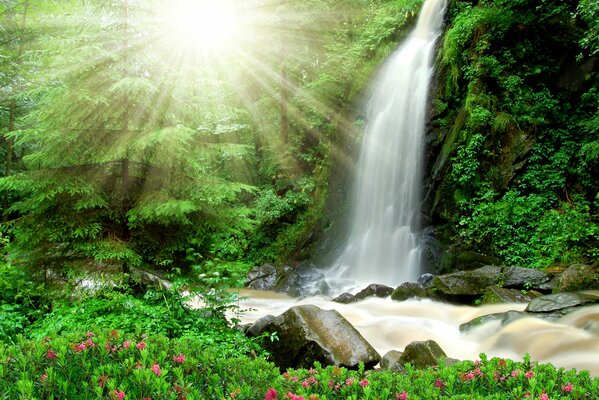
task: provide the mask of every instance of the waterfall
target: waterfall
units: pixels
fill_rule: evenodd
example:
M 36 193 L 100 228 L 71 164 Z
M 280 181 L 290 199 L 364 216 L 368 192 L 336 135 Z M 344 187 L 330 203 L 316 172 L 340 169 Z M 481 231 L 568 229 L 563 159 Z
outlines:
M 327 280 L 331 286 L 344 287 L 376 282 L 395 287 L 405 281 L 414 281 L 419 277 L 421 252 L 419 244 L 422 177 L 423 140 L 429 88 L 433 69 L 433 56 L 436 40 L 441 32 L 447 0 L 425 0 L 416 26 L 405 41 L 391 56 L 378 75 L 373 96 L 368 105 L 367 125 L 358 166 L 351 218 L 351 230 L 343 252 L 327 273 Z

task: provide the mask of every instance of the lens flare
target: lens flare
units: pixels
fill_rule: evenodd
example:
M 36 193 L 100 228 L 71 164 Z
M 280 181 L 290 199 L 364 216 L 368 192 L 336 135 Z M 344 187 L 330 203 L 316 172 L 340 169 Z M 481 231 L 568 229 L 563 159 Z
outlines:
M 177 0 L 163 3 L 159 12 L 161 25 L 168 41 L 174 46 L 200 50 L 217 52 L 233 45 L 239 35 L 239 22 L 236 10 L 229 1 L 189 0 Z

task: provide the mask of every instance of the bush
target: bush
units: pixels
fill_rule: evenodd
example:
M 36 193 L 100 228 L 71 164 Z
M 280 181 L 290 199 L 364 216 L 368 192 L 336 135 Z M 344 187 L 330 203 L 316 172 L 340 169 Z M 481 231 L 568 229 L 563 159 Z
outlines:
M 269 383 L 277 377 L 278 371 L 270 364 L 260 358 L 253 359 L 242 356 L 232 356 L 207 347 L 205 343 L 194 338 L 170 339 L 162 335 L 127 334 L 113 330 L 100 333 L 72 333 L 35 342 L 22 341 L 15 345 L 0 347 L 0 399 L 14 398 L 75 399 L 103 398 L 110 399 L 223 399 L 236 390 L 245 398 L 255 398 L 254 394 L 267 391 Z
M 591 378 L 588 373 L 555 369 L 552 365 L 532 363 L 526 356 L 522 363 L 496 358 L 489 360 L 482 354 L 480 361 L 465 361 L 449 366 L 442 365 L 422 370 L 415 369 L 408 365 L 404 374 L 387 371 L 365 371 L 363 367 L 356 371 L 331 366 L 324 368 L 317 363 L 309 370 L 289 370 L 281 374 L 275 366 L 263 359 L 237 355 L 228 357 L 192 338 L 170 339 L 161 335 L 132 335 L 114 331 L 75 333 L 34 342 L 22 341 L 15 345 L 0 346 L 0 398 L 7 399 L 21 398 L 68 399 L 100 398 L 113 399 L 283 399 L 307 400 L 344 399 L 504 399 L 509 398 L 554 399 L 559 398 L 594 399 L 599 387 L 599 378 Z

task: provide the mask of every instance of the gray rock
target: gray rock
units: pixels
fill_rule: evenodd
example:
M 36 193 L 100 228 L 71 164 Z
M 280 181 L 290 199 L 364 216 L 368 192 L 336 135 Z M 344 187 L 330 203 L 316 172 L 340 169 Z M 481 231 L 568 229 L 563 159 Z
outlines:
M 543 289 L 550 280 L 550 277 L 544 272 L 536 269 L 517 267 L 507 267 L 502 269 L 503 287 L 507 288 L 524 289 Z
M 449 274 L 435 276 L 433 283 L 434 287 L 444 294 L 453 295 L 481 295 L 487 287 L 496 284 L 501 272 L 501 267 L 491 266 L 487 266 L 471 271 L 461 271 Z
M 427 289 L 422 285 L 418 283 L 408 282 L 403 283 L 394 290 L 391 295 L 391 298 L 396 301 L 402 301 L 406 300 L 410 298 L 425 298 L 429 297 Z
M 382 370 L 388 370 L 398 372 L 404 372 L 405 370 L 404 366 L 399 362 L 400 358 L 403 353 L 395 350 L 391 350 L 384 355 L 381 360 L 379 365 Z
M 410 343 L 405 349 L 398 361 L 403 365 L 408 363 L 417 368 L 424 368 L 438 364 L 441 359 L 445 359 L 448 357 L 436 342 L 432 340 L 426 341 L 418 341 Z
M 277 281 L 277 270 L 273 265 L 269 264 L 265 264 L 254 268 L 247 274 L 246 285 L 249 288 L 257 290 L 272 290 L 275 288 Z
M 342 294 L 333 299 L 333 301 L 338 303 L 345 304 L 349 304 L 354 302 L 356 301 L 355 296 L 349 293 L 342 293 Z
M 501 325 L 504 326 L 518 319 L 526 317 L 531 315 L 524 312 L 515 311 L 511 310 L 504 313 L 497 313 L 485 315 L 475 318 L 472 320 L 465 323 L 461 324 L 459 328 L 461 332 L 466 332 L 474 328 L 482 325 L 488 322 L 497 320 L 501 321 Z
M 366 298 L 375 296 L 380 298 L 384 298 L 390 296 L 393 291 L 393 288 L 384 285 L 378 284 L 372 284 L 367 287 L 359 292 L 354 296 L 356 300 L 362 300 Z
M 423 274 L 418 278 L 417 283 L 425 287 L 427 287 L 432 286 L 433 282 L 434 275 L 430 273 L 427 273 Z
M 461 271 L 449 274 L 436 276 L 433 280 L 434 286 L 441 292 L 448 295 L 479 295 L 484 293 L 487 287 L 494 286 L 515 289 L 551 290 L 550 276 L 542 271 L 527 268 L 515 267 L 483 266 L 485 267 L 470 271 Z
M 545 313 L 556 312 L 558 311 L 564 315 L 570 312 L 572 308 L 599 303 L 599 296 L 591 294 L 578 292 L 567 292 L 563 293 L 553 294 L 542 296 L 532 300 L 527 307 L 525 311 L 532 313 Z
M 561 292 L 568 291 L 575 291 L 584 289 L 599 288 L 599 271 L 596 267 L 587 265 L 577 264 L 569 267 L 556 278 L 556 290 Z
M 492 286 L 487 288 L 481 300 L 481 304 L 490 304 L 513 303 L 529 303 L 533 299 L 542 295 L 542 293 L 534 291 L 529 291 L 524 294 L 521 290 L 501 288 L 494 286 Z
M 273 362 L 283 370 L 291 367 L 296 368 L 310 368 L 316 360 L 324 365 L 335 365 L 353 369 L 357 368 L 360 362 L 364 363 L 366 368 L 373 368 L 380 360 L 380 356 L 376 351 L 346 319 L 334 310 L 327 311 L 312 305 L 304 305 L 291 308 L 284 313 L 274 318 L 268 317 L 267 321 L 260 320 L 255 323 L 256 327 L 249 330 L 254 337 L 266 332 L 270 333 L 276 332 L 279 340 L 273 342 L 267 341 L 264 346 L 270 353 Z

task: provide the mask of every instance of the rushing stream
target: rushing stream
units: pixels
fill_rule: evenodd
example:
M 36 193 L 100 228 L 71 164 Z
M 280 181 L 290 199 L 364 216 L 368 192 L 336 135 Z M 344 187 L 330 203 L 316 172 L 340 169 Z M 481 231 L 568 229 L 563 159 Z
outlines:
M 343 315 L 382 356 L 389 350 L 403 350 L 411 341 L 435 340 L 451 358 L 476 360 L 481 351 L 487 355 L 521 360 L 524 354 L 529 353 L 532 359 L 541 362 L 550 362 L 559 367 L 589 370 L 593 376 L 599 376 L 599 306 L 588 307 L 562 318 L 556 322 L 550 322 L 535 318 L 522 318 L 502 327 L 499 322 L 487 323 L 466 333 L 459 332 L 459 325 L 479 316 L 511 310 L 523 311 L 526 304 L 505 304 L 474 307 L 453 305 L 423 300 L 413 300 L 397 302 L 390 299 L 370 298 L 360 302 L 347 305 L 336 303 L 321 297 L 298 300 L 279 293 L 244 290 L 241 295 L 248 298 L 240 304 L 242 311 L 238 317 L 245 323 L 251 323 L 266 315 L 279 315 L 293 305 L 312 304 L 326 310 L 335 309 Z
M 441 32 L 446 0 L 426 0 L 415 29 L 390 58 L 379 74 L 368 111 L 368 122 L 359 163 L 351 231 L 342 254 L 325 274 L 331 292 L 356 291 L 372 283 L 396 286 L 407 281 L 415 281 L 420 275 L 419 217 L 422 174 L 422 146 L 430 78 L 433 72 L 432 60 L 436 41 Z M 347 306 L 319 297 L 298 300 L 284 295 L 271 292 L 243 291 L 242 296 L 248 297 L 239 305 L 245 310 L 238 316 L 243 323 L 250 323 L 266 315 L 279 315 L 293 305 L 312 304 L 324 309 L 337 309 L 382 356 L 389 350 L 403 350 L 411 341 L 435 340 L 451 358 L 475 360 L 482 351 L 488 355 L 521 359 L 526 352 L 534 359 L 567 368 L 588 369 L 594 375 L 599 375 L 599 306 L 588 307 L 552 323 L 534 318 L 522 318 L 502 327 L 499 322 L 490 322 L 463 334 L 458 330 L 461 324 L 483 315 L 511 310 L 523 311 L 526 304 L 506 304 L 478 307 L 457 306 L 424 300 L 395 302 L 390 299 L 371 298 Z

